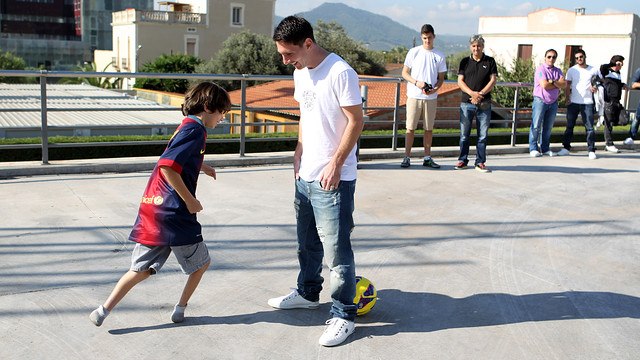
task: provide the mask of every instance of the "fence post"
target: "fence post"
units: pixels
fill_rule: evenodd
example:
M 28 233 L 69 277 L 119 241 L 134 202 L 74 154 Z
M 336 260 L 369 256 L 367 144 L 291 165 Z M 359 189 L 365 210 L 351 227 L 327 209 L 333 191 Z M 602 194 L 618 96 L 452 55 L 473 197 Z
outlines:
M 241 116 L 240 139 L 240 155 L 241 157 L 245 156 L 246 132 L 245 126 L 246 124 L 246 77 L 241 80 Z M 243 74 L 243 78 L 247 76 L 246 74 Z
M 393 151 L 397 150 L 398 140 L 398 120 L 399 110 L 400 94 L 401 90 L 400 85 L 401 87 L 401 83 L 399 80 L 396 84 L 395 102 L 393 115 L 392 148 Z
M 515 147 L 516 143 L 517 120 L 517 114 L 519 102 L 519 91 L 520 87 L 519 85 L 515 87 L 514 102 L 512 118 L 511 144 L 512 147 Z
M 46 82 L 46 75 L 47 70 L 41 70 L 41 74 L 39 78 L 40 82 L 40 86 L 41 94 L 40 98 L 41 106 L 41 134 L 42 156 L 42 164 L 44 165 L 49 164 L 49 159 L 48 148 L 49 148 L 48 137 L 47 107 Z

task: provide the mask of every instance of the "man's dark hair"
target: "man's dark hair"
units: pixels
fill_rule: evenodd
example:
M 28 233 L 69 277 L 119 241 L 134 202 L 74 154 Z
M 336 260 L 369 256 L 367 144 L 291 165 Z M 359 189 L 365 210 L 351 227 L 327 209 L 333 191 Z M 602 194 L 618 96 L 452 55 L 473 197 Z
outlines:
M 308 38 L 315 42 L 313 31 L 313 28 L 307 20 L 301 17 L 295 16 L 288 16 L 281 21 L 274 30 L 273 40 L 296 45 L 301 46 L 307 38 Z
M 430 33 L 434 35 L 435 35 L 435 31 L 432 25 L 428 24 L 424 24 L 421 29 L 421 34 L 426 34 Z
M 205 111 L 205 108 L 211 112 L 219 111 L 221 114 L 229 111 L 231 107 L 231 102 L 228 93 L 218 85 L 212 82 L 201 82 L 191 87 L 185 95 L 184 103 L 182 105 L 182 111 L 183 115 L 196 115 Z
M 582 49 L 577 49 L 574 54 L 574 56 L 580 54 L 582 54 L 585 58 L 587 57 L 585 51 Z
M 552 48 L 547 50 L 546 50 L 545 54 L 545 58 L 547 56 L 549 52 L 553 52 L 555 55 L 557 59 L 558 54 L 556 50 Z

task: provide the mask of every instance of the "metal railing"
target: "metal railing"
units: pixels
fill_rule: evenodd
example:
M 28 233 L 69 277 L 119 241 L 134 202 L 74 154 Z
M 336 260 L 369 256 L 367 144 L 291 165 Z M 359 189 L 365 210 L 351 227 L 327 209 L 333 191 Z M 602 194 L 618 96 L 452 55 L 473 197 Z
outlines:
M 284 107 L 276 107 L 266 108 L 247 106 L 247 81 L 256 81 L 293 80 L 292 76 L 234 74 L 188 74 L 166 73 L 138 73 L 104 72 L 43 71 L 34 71 L 0 70 L 0 77 L 34 77 L 39 79 L 40 88 L 41 144 L 32 147 L 40 146 L 42 150 L 42 163 L 46 165 L 49 161 L 49 148 L 58 146 L 65 147 L 74 146 L 69 144 L 49 144 L 49 129 L 47 118 L 48 112 L 59 111 L 91 111 L 86 109 L 52 108 L 47 106 L 47 78 L 142 78 L 165 79 L 180 79 L 222 81 L 241 81 L 241 104 L 232 109 L 240 111 L 240 124 L 227 124 L 240 127 L 240 135 L 238 139 L 227 139 L 213 140 L 222 142 L 235 141 L 239 142 L 239 156 L 245 156 L 246 146 L 247 141 L 267 141 L 271 139 L 247 139 L 246 126 L 257 127 L 289 124 L 297 124 L 297 122 L 289 122 L 285 123 L 273 122 L 247 123 L 247 111 L 292 110 L 298 108 Z M 392 120 L 367 120 L 364 124 L 385 123 L 391 125 L 392 131 L 391 136 L 377 135 L 372 137 L 391 138 L 391 150 L 397 150 L 399 137 L 398 130 L 401 125 L 400 118 L 400 107 L 401 85 L 405 81 L 401 78 L 387 77 L 373 78 L 364 76 L 360 81 L 364 83 L 375 82 L 382 82 L 394 84 L 395 88 L 394 105 L 390 107 L 381 107 L 365 106 L 369 110 L 390 110 L 392 114 Z M 521 113 L 528 108 L 519 108 L 519 97 L 520 89 L 533 86 L 527 83 L 498 83 L 497 86 L 514 87 L 515 91 L 513 106 L 505 108 L 493 106 L 492 111 L 502 111 L 506 114 L 510 114 L 511 118 L 501 119 L 492 119 L 492 123 L 503 123 L 511 126 L 511 145 L 515 147 L 518 125 L 519 121 L 527 117 Z M 99 146 L 99 143 L 82 143 L 75 146 Z M 438 107 L 444 110 L 458 109 L 458 107 Z M 13 111 L 17 109 L 0 109 L 0 111 Z M 105 109 L 100 110 L 114 111 L 123 109 Z M 36 109 L 26 110 L 22 109 L 19 111 L 39 111 Z M 176 110 L 176 108 L 166 108 L 165 110 Z M 135 108 L 126 110 L 135 111 Z M 150 109 L 140 109 L 144 111 Z

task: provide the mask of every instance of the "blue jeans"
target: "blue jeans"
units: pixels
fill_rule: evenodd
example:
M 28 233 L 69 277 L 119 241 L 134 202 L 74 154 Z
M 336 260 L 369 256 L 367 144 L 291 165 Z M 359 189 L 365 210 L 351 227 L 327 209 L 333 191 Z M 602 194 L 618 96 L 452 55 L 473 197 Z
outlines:
M 355 267 L 354 256 L 351 245 L 350 235 L 354 225 L 353 221 L 355 181 L 341 181 L 337 189 L 329 191 L 322 189 L 319 181 L 308 182 L 298 178 L 296 182 L 296 189 L 294 206 L 296 211 L 298 246 L 298 257 L 300 270 L 297 281 L 298 292 L 306 299 L 312 301 L 318 301 L 324 278 L 321 276 L 323 256 L 330 270 L 330 286 L 332 302 L 331 313 L 333 317 L 338 317 L 353 321 L 356 315 L 357 307 L 354 303 L 355 291 Z
M 580 113 L 582 121 L 585 127 L 586 133 L 586 138 L 589 152 L 595 152 L 595 141 L 594 118 L 593 114 L 594 108 L 594 104 L 582 104 L 570 103 L 567 108 L 567 123 L 562 142 L 565 149 L 570 150 L 571 148 L 571 143 L 573 135 L 573 130 L 579 113 Z
M 630 137 L 635 140 L 637 136 L 639 128 L 640 122 L 640 101 L 636 110 L 636 111 L 634 119 L 631 123 L 630 128 L 629 137 Z
M 474 117 L 476 117 L 477 125 L 477 135 L 476 156 L 475 165 L 486 162 L 486 148 L 491 115 L 491 107 L 484 110 L 479 109 L 475 104 L 467 103 L 460 103 L 460 154 L 458 160 L 468 164 L 469 146 L 469 141 L 472 121 Z
M 542 154 L 548 152 L 550 143 L 551 133 L 555 120 L 558 107 L 558 102 L 556 101 L 550 104 L 546 104 L 540 97 L 534 97 L 532 108 L 532 119 L 529 137 L 529 151 L 539 150 Z

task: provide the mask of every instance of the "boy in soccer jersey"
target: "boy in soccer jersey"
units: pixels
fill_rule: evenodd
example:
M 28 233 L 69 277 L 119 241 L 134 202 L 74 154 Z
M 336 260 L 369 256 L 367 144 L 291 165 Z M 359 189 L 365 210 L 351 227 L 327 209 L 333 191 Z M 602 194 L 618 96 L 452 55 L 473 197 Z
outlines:
M 111 311 L 135 285 L 159 271 L 173 251 L 183 272 L 189 276 L 178 302 L 174 308 L 171 319 L 175 324 L 184 321 L 184 311 L 191 296 L 197 287 L 210 262 L 210 255 L 201 235 L 201 226 L 196 217 L 196 213 L 204 209 L 195 196 L 198 176 L 201 170 L 207 175 L 216 178 L 215 168 L 203 163 L 207 136 L 206 127 L 213 128 L 224 118 L 224 114 L 229 111 L 231 105 L 229 96 L 225 90 L 211 82 L 203 82 L 191 88 L 185 96 L 182 113 L 186 116 L 175 132 L 152 172 L 140 204 L 138 215 L 130 235 L 129 239 L 137 243 L 132 252 L 132 264 L 130 270 L 122 276 L 105 302 L 90 314 L 89 318 L 96 326 L 100 326 Z

